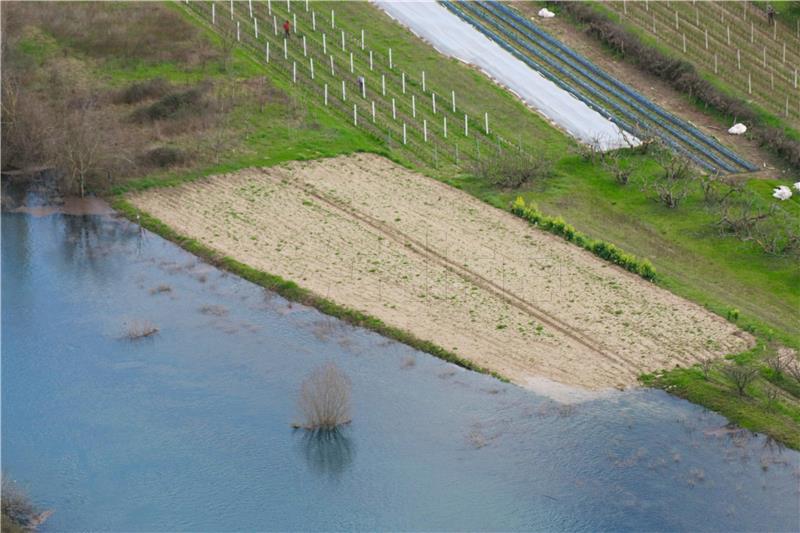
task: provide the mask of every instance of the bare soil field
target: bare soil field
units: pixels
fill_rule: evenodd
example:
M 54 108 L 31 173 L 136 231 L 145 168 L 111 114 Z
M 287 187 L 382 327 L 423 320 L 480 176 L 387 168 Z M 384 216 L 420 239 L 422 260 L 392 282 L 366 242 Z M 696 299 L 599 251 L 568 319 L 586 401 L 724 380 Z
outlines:
M 523 221 L 444 184 L 412 172 L 376 155 L 361 154 L 216 176 L 182 186 L 148 191 L 131 197 L 131 202 L 181 233 L 253 267 L 283 277 L 335 302 L 367 313 L 525 385 L 541 378 L 592 389 L 633 386 L 641 373 L 693 364 L 702 359 L 743 351 L 754 344 L 753 338 L 719 317 Z

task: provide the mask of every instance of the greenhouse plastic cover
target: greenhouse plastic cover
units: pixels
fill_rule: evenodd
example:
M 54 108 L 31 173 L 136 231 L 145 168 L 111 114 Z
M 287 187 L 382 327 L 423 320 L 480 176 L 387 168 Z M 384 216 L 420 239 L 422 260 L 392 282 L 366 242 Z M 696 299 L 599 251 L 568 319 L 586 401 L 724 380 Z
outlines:
M 497 82 L 508 88 L 524 101 L 584 144 L 597 144 L 604 150 L 636 145 L 640 142 L 632 135 L 622 131 L 619 127 L 555 84 L 532 69 L 435 1 L 398 2 L 390 0 L 373 0 L 376 5 L 442 53 L 478 67 Z

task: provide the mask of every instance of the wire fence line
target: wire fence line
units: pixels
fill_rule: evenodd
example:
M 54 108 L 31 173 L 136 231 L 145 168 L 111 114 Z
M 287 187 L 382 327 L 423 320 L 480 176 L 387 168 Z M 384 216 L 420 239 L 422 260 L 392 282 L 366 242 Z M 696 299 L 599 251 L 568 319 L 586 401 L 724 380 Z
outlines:
M 374 138 L 384 142 L 390 151 L 400 153 L 414 165 L 438 169 L 447 164 L 461 167 L 465 164 L 507 150 L 528 154 L 528 147 L 523 145 L 520 138 L 516 144 L 492 132 L 488 114 L 478 118 L 462 112 L 463 94 L 458 102 L 454 90 L 446 98 L 436 92 L 423 73 L 421 78 L 408 75 L 397 62 L 398 57 L 390 48 L 385 55 L 367 46 L 368 34 L 363 31 L 345 31 L 343 16 L 337 19 L 335 11 L 317 12 L 313 3 L 296 1 L 268 1 L 264 2 L 187 1 L 183 4 L 198 20 L 225 39 L 233 39 L 265 68 L 266 72 L 297 88 L 298 92 L 333 111 Z M 286 37 L 283 25 L 284 20 L 290 21 L 290 36 Z
M 627 22 L 631 23 L 677 52 L 686 56 L 707 72 L 712 73 L 731 85 L 734 89 L 773 113 L 788 119 L 797 125 L 800 121 L 800 24 L 794 29 L 777 22 L 771 25 L 763 12 L 752 7 L 749 2 L 660 2 L 615 0 L 606 4 Z

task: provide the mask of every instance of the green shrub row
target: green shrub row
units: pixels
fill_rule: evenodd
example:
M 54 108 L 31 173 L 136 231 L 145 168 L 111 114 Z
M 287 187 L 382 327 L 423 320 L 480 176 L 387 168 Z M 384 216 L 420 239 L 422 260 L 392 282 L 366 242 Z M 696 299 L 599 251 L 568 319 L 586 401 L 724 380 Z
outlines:
M 560 216 L 550 217 L 540 212 L 534 203 L 527 205 L 522 197 L 517 197 L 511 208 L 512 213 L 545 230 L 557 235 L 561 236 L 598 256 L 646 279 L 653 282 L 656 278 L 656 272 L 650 261 L 640 259 L 630 254 L 625 253 L 614 245 L 600 240 L 595 240 L 580 232 L 563 220 Z

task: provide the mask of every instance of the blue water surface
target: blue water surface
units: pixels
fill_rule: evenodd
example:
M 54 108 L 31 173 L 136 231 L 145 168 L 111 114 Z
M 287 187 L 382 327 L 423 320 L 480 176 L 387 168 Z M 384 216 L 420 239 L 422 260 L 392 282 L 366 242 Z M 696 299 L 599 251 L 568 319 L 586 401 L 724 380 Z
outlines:
M 469 372 L 367 331 L 354 328 L 214 268 L 156 236 L 114 217 L 2 214 L 2 467 L 42 508 L 55 510 L 44 531 L 309 530 L 406 530 L 691 531 L 798 530 L 800 455 L 759 436 L 725 427 L 725 418 L 656 390 L 627 391 L 568 406 L 483 375 Z M 296 420 L 299 384 L 315 367 L 333 360 L 352 380 L 353 422 L 336 438 L 321 438 L 290 427 Z M 134 342 L 121 338 L 128 324 L 147 320 L 160 328 L 156 336 Z

